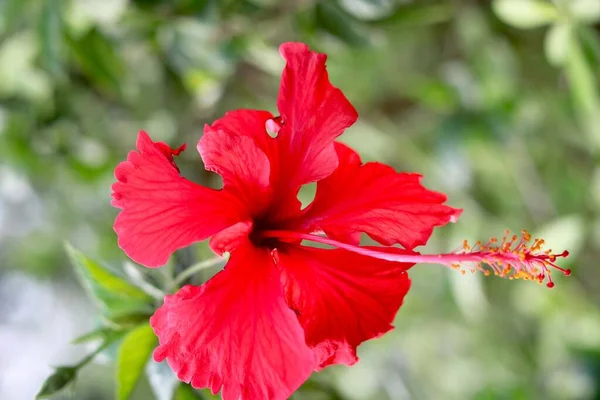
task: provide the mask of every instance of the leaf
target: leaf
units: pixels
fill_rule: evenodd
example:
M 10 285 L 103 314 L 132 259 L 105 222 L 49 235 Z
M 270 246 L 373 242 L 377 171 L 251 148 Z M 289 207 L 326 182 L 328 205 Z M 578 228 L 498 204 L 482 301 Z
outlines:
M 152 314 L 149 312 L 136 312 L 132 313 L 129 313 L 113 315 L 106 318 L 109 324 L 116 325 L 120 328 L 125 329 L 134 327 L 149 320 Z
M 180 384 L 176 389 L 174 395 L 173 400 L 204 400 L 204 397 L 200 393 L 193 389 L 190 385 L 186 384 Z
M 0 2 L 0 33 L 4 33 L 13 29 L 21 23 L 25 18 L 31 14 L 32 10 L 33 0 L 4 0 Z
M 582 45 L 578 41 L 572 40 L 569 49 L 569 55 L 565 65 L 572 96 L 581 122 L 587 133 L 589 138 L 595 146 L 600 147 L 600 94 L 594 73 L 593 68 L 585 56 Z
M 65 388 L 72 382 L 75 380 L 77 373 L 77 367 L 57 367 L 55 372 L 51 376 L 46 379 L 41 388 L 39 392 L 36 396 L 36 399 L 40 399 L 47 398 L 61 391 Z
M 357 18 L 363 20 L 373 21 L 382 19 L 389 16 L 394 10 L 394 3 L 387 0 L 339 0 L 339 4 L 343 7 L 345 11 Z
M 58 77 L 64 76 L 62 61 L 63 29 L 64 29 L 63 12 L 64 1 L 58 0 L 46 0 L 43 4 L 38 27 L 38 37 L 41 47 L 41 59 L 44 66 L 53 76 Z
M 373 22 L 373 24 L 385 24 L 397 27 L 409 27 L 424 26 L 448 21 L 453 18 L 453 9 L 452 4 L 414 4 L 407 4 L 397 8 L 392 14 L 378 21 Z
M 600 21 L 600 1 L 596 0 L 572 0 L 567 3 L 571 13 L 575 18 L 576 20 L 584 23 L 591 24 Z
M 367 44 L 368 40 L 365 34 L 359 31 L 357 22 L 334 2 L 320 2 L 315 7 L 315 14 L 317 26 L 322 29 L 337 37 L 349 45 L 359 46 Z
M 87 290 L 89 294 L 98 304 L 108 316 L 122 316 L 130 314 L 138 314 L 143 311 L 150 312 L 152 311 L 151 303 L 153 299 L 143 291 L 107 269 L 68 244 L 66 244 L 66 250 L 77 273 L 83 285 Z
M 121 89 L 121 82 L 123 82 L 125 75 L 125 64 L 120 55 L 106 36 L 96 29 L 92 29 L 80 38 L 68 37 L 67 43 L 75 60 L 83 73 L 94 83 L 101 88 L 119 96 L 122 94 Z
M 492 6 L 495 13 L 500 20 L 514 27 L 523 29 L 540 27 L 548 24 L 555 20 L 558 16 L 557 9 L 549 2 L 541 0 L 495 0 Z
M 570 43 L 571 43 L 572 35 L 571 26 L 567 24 L 559 23 L 552 26 L 547 32 L 544 43 L 545 55 L 551 65 L 558 66 L 562 66 L 566 61 L 568 56 Z
M 148 361 L 153 350 L 157 344 L 157 339 L 150 325 L 148 323 L 139 326 L 127 334 L 124 338 L 119 350 L 117 365 L 117 400 L 127 400 L 135 387 L 143 372 L 145 366 Z

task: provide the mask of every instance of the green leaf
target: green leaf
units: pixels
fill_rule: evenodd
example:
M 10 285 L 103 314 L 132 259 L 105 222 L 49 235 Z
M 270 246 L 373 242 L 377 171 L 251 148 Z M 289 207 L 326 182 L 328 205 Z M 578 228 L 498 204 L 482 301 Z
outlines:
M 153 299 L 140 289 L 86 256 L 78 250 L 67 244 L 66 247 L 67 252 L 83 285 L 87 290 L 89 294 L 98 304 L 106 315 L 116 317 L 152 311 L 151 303 Z
M 151 354 L 157 343 L 157 339 L 150 325 L 146 324 L 139 326 L 127 334 L 124 338 L 119 350 L 117 365 L 117 400 L 127 400 L 135 387 L 143 372 L 145 366 Z
M 100 88 L 108 91 L 118 96 L 122 95 L 121 86 L 124 80 L 126 71 L 124 62 L 114 45 L 103 33 L 96 29 L 92 29 L 83 36 L 78 38 L 69 37 L 67 43 L 75 60 L 83 73 L 94 83 Z
M 544 46 L 546 58 L 548 59 L 549 63 L 555 66 L 562 66 L 566 62 L 569 52 L 569 48 L 572 38 L 572 30 L 571 25 L 559 23 L 552 26 L 548 31 L 545 38 Z
M 399 7 L 389 16 L 373 23 L 376 24 L 385 24 L 397 27 L 408 27 L 425 26 L 451 20 L 453 17 L 453 8 L 451 4 L 419 4 L 413 3 Z
M 569 55 L 565 67 L 572 95 L 580 121 L 584 127 L 589 138 L 596 147 L 600 147 L 600 94 L 594 73 L 593 68 L 585 56 L 582 45 L 578 41 L 572 40 L 569 49 Z
M 4 0 L 0 2 L 0 33 L 3 33 L 13 29 L 14 27 L 19 25 L 32 11 L 32 6 L 35 5 L 33 0 Z
M 600 21 L 600 1 L 596 0 L 572 0 L 567 3 L 571 13 L 576 20 L 584 23 L 591 24 Z
M 543 0 L 497 0 L 493 2 L 493 9 L 500 20 L 514 27 L 523 29 L 540 27 L 548 24 L 555 20 L 558 16 L 558 10 L 550 3 Z
M 63 12 L 64 2 L 61 0 L 46 0 L 43 4 L 38 27 L 38 36 L 41 47 L 41 59 L 44 66 L 53 76 L 58 77 L 64 76 L 62 61 L 63 49 L 62 50 L 63 40 L 63 28 L 64 30 Z
M 110 316 L 106 318 L 109 324 L 116 325 L 122 329 L 132 328 L 136 326 L 149 320 L 152 314 L 149 312 L 136 312 L 132 313 L 120 314 Z
M 357 22 L 334 2 L 319 2 L 315 8 L 315 14 L 317 26 L 322 29 L 337 37 L 349 45 L 360 46 L 368 43 L 367 37 L 363 32 L 359 32 Z
M 203 400 L 204 398 L 200 393 L 193 389 L 190 385 L 184 384 L 180 384 L 176 389 L 172 400 Z
M 57 367 L 55 373 L 50 376 L 46 380 L 43 384 L 41 389 L 37 395 L 36 394 L 36 399 L 40 399 L 47 398 L 61 391 L 66 388 L 69 384 L 75 380 L 77 373 L 77 367 Z

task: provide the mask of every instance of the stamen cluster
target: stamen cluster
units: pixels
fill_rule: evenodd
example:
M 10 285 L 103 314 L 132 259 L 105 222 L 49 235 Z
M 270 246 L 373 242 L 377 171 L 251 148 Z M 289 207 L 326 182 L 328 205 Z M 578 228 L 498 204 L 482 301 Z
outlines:
M 535 238 L 532 243 L 530 232 L 523 230 L 520 235 L 511 235 L 508 229 L 500 242 L 497 238 L 492 238 L 485 244 L 479 241 L 472 246 L 465 240 L 462 247 L 456 254 L 466 256 L 473 265 L 468 269 L 473 273 L 480 271 L 487 276 L 491 274 L 505 278 L 531 280 L 541 283 L 546 282 L 546 287 L 553 288 L 554 284 L 551 275 L 553 269 L 560 271 L 566 276 L 571 275 L 571 270 L 562 268 L 555 264 L 556 259 L 560 257 L 566 257 L 570 254 L 566 250 L 558 254 L 552 253 L 552 249 L 542 249 L 545 243 L 544 239 Z M 459 270 L 464 274 L 467 270 L 464 263 L 452 263 L 451 267 Z

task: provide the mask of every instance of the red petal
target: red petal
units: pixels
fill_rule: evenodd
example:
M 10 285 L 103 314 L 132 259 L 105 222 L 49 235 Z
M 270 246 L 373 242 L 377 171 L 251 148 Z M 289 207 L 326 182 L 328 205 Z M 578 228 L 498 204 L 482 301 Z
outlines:
M 294 189 L 303 184 L 321 179 L 332 173 L 337 165 L 337 158 L 332 142 L 357 120 L 357 112 L 340 90 L 330 84 L 325 65 L 327 55 L 310 51 L 307 45 L 300 43 L 286 43 L 281 45 L 280 52 L 287 62 L 283 72 L 278 100 L 278 107 L 283 125 L 278 134 L 277 140 L 282 142 L 285 152 L 284 166 L 289 184 Z
M 392 321 L 410 287 L 410 282 L 406 271 L 411 265 L 379 260 L 338 249 L 334 250 L 289 246 L 279 251 L 279 258 L 286 297 L 289 306 L 296 311 L 300 322 L 305 331 L 307 344 L 314 348 L 321 368 L 331 364 L 344 364 L 351 365 L 357 361 L 356 348 L 359 344 L 369 339 L 377 337 L 392 329 Z M 398 249 L 388 251 L 407 251 Z
M 336 142 L 336 148 L 340 162 L 339 166 L 331 176 L 317 183 L 317 190 L 314 202 L 307 208 L 303 223 L 305 229 L 321 229 L 329 236 L 338 240 L 357 244 L 358 236 L 351 236 L 357 232 L 365 232 L 375 240 L 385 245 L 399 244 L 409 249 L 425 244 L 430 236 L 434 227 L 456 220 L 462 211 L 442 204 L 446 201 L 446 195 L 428 190 L 420 184 L 421 176 L 417 174 L 399 173 L 389 166 L 378 163 L 362 164 L 356 152 L 344 145 Z
M 265 126 L 267 120 L 272 117 L 270 113 L 266 112 L 247 110 L 240 110 L 227 114 L 211 126 L 205 125 L 204 134 L 198 144 L 198 149 L 208 170 L 215 172 L 222 176 L 225 187 L 236 193 L 255 213 L 259 213 L 270 200 L 270 174 L 271 168 L 270 161 L 264 150 L 259 146 L 268 146 L 267 140 L 272 140 L 267 134 Z
M 113 184 L 113 205 L 122 210 L 115 220 L 114 228 L 118 236 L 120 246 L 133 260 L 150 267 L 156 267 L 166 263 L 171 253 L 180 248 L 208 237 L 243 219 L 244 208 L 231 194 L 202 187 L 181 177 L 172 157 L 182 149 L 173 150 L 165 144 L 153 142 L 143 130 L 138 136 L 137 143 L 137 151 L 131 151 L 126 161 L 119 164 L 115 170 L 117 182 Z
M 303 331 L 295 315 L 287 306 L 284 299 L 278 273 L 268 252 L 247 244 L 236 249 L 225 269 L 201 287 L 186 286 L 174 295 L 166 296 L 164 305 L 158 309 L 150 321 L 160 343 L 154 354 L 155 361 L 166 359 L 179 378 L 197 388 L 209 387 L 214 394 L 222 388 L 223 400 L 239 400 L 286 399 L 306 380 L 315 366 L 314 356 L 305 343 Z

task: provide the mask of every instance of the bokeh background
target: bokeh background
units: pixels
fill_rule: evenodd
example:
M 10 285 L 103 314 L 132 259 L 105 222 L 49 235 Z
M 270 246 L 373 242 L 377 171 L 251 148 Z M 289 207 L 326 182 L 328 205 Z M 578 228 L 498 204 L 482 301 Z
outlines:
M 560 252 L 566 247 L 573 255 L 560 265 L 574 269 L 570 279 L 557 276 L 554 290 L 532 283 L 457 274 L 435 266 L 417 266 L 412 271 L 413 286 L 390 334 L 359 348 L 360 362 L 352 368 L 334 367 L 316 375 L 297 393 L 296 399 L 600 399 L 600 83 L 600 0 L 323 0 L 0 0 L 0 400 L 31 400 L 55 365 L 72 365 L 96 348 L 94 343 L 70 345 L 72 339 L 106 322 L 83 290 L 62 244 L 66 241 L 142 286 L 147 280 L 159 286 L 176 272 L 211 255 L 203 243 L 178 252 L 165 271 L 147 271 L 129 263 L 117 246 L 112 224 L 117 211 L 109 205 L 114 166 L 133 148 L 138 129 L 176 146 L 186 142 L 189 150 L 179 158 L 184 175 L 195 181 L 218 185 L 214 175 L 206 173 L 194 148 L 205 124 L 238 107 L 274 110 L 282 63 L 276 48 L 281 41 L 300 40 L 327 54 L 331 81 L 342 89 L 359 111 L 360 121 L 341 138 L 368 160 L 380 160 L 401 170 L 421 172 L 428 187 L 448 193 L 451 205 L 465 209 L 459 223 L 437 230 L 424 251 L 450 251 L 462 243 L 527 228 Z M 80 371 L 75 385 L 54 399 L 98 400 L 115 398 L 115 349 L 113 345 Z M 175 382 L 165 366 L 150 365 L 131 398 L 171 400 Z M 208 398 L 205 392 L 179 392 L 175 399 Z M 195 276 L 195 283 L 205 279 L 217 269 Z

